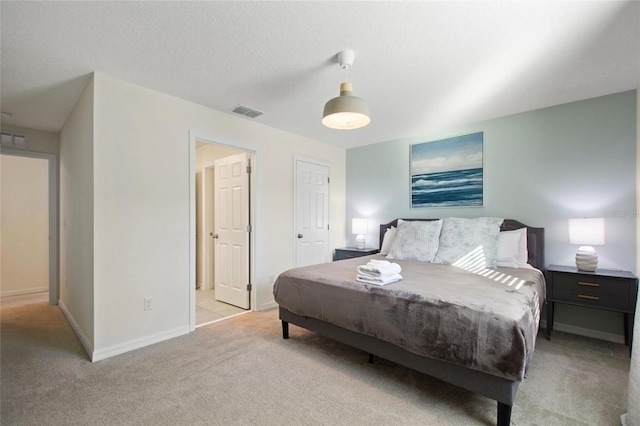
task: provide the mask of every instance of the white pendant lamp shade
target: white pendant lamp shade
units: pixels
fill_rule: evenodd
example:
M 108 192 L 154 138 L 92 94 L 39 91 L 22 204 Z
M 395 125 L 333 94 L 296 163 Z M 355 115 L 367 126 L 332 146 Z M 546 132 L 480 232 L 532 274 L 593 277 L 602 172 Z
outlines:
M 326 127 L 343 130 L 355 129 L 363 127 L 370 123 L 369 110 L 368 106 L 363 99 L 352 95 L 352 85 L 348 82 L 343 82 L 340 87 L 340 96 L 334 98 L 330 100 L 325 104 L 322 122 Z
M 362 98 L 352 95 L 352 84 L 346 81 L 340 85 L 340 96 L 334 98 L 330 100 L 325 104 L 322 122 L 326 127 L 341 130 L 349 130 L 364 127 L 370 123 L 369 110 L 367 103 Z M 341 68 L 347 70 L 353 63 L 355 53 L 349 49 L 339 53 L 338 56 Z

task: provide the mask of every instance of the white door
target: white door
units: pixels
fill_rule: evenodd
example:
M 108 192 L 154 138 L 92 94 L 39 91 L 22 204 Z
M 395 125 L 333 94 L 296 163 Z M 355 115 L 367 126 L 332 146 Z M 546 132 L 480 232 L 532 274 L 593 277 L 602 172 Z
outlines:
M 247 152 L 215 161 L 215 233 L 212 237 L 216 240 L 214 273 L 215 277 L 215 295 L 216 299 L 245 309 L 249 308 L 250 292 L 249 273 L 249 181 Z
M 296 268 L 330 261 L 328 212 L 329 172 L 328 166 L 297 159 L 295 165 L 295 237 L 295 260 Z

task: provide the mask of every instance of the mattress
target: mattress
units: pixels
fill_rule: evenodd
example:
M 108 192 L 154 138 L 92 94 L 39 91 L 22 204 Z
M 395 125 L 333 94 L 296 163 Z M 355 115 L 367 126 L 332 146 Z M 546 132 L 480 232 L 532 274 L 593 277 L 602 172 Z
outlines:
M 396 261 L 402 268 L 403 280 L 383 286 L 356 281 L 357 266 L 365 264 L 371 259 L 384 259 L 380 254 L 293 269 L 282 273 L 275 282 L 274 291 L 275 301 L 282 307 L 298 315 L 317 319 L 394 344 L 419 355 L 452 363 L 513 381 L 519 381 L 523 379 L 535 346 L 541 307 L 545 299 L 545 283 L 543 274 L 538 269 L 521 269 L 503 268 L 473 272 L 452 266 L 420 262 Z

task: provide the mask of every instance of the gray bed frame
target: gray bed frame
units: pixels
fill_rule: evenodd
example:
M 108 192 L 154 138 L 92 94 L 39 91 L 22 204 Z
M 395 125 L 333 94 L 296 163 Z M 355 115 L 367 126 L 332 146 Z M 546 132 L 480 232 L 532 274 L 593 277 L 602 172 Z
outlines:
M 366 351 L 369 355 L 369 361 L 372 362 L 374 355 L 391 361 L 454 385 L 485 396 L 497 401 L 497 426 L 510 426 L 511 413 L 519 383 L 450 363 L 421 356 L 379 339 L 345 329 L 327 322 L 309 317 L 300 316 L 280 307 L 279 312 L 279 317 L 282 322 L 283 339 L 289 339 L 289 323 L 294 324 L 350 346 Z M 505 219 L 501 227 L 503 231 L 527 227 L 529 264 L 544 272 L 544 229 L 529 227 L 513 219 Z M 380 225 L 380 248 L 385 233 L 388 228 L 397 225 L 397 219 L 389 223 Z M 402 219 L 406 220 L 437 220 L 435 219 Z

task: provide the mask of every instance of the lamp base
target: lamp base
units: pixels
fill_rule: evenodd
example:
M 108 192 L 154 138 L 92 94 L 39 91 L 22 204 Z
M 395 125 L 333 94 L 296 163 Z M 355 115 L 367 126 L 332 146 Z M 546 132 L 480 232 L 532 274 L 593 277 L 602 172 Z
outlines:
M 597 253 L 593 247 L 589 246 L 583 246 L 578 249 L 575 257 L 577 269 L 581 271 L 590 272 L 595 272 L 597 268 L 598 258 Z
M 361 250 L 365 248 L 365 245 L 366 241 L 364 235 L 360 234 L 356 236 L 356 248 Z

